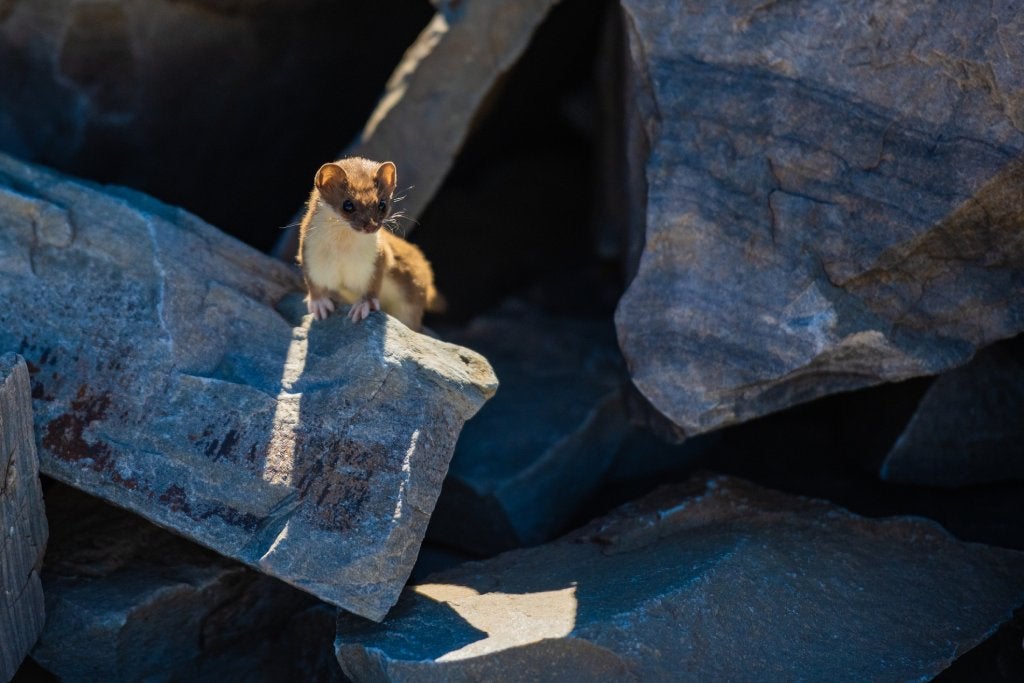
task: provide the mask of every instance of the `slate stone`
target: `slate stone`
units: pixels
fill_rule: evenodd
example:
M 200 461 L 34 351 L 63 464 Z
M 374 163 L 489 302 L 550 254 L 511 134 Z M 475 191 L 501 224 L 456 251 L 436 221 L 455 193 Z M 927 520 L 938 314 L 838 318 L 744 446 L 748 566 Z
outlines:
M 383 314 L 354 325 L 341 315 L 316 324 L 306 315 L 298 275 L 282 264 L 243 245 L 187 213 L 128 190 L 91 186 L 0 156 L 0 348 L 15 348 L 29 360 L 42 471 L 344 608 L 378 620 L 395 601 L 411 569 L 462 424 L 497 388 L 488 362 L 474 352 L 415 333 Z
M 955 487 L 1011 480 L 1024 481 L 1024 338 L 1018 338 L 981 350 L 970 363 L 939 376 L 927 390 L 912 418 L 889 452 L 881 468 L 881 478 L 891 482 L 929 486 Z
M 478 350 L 490 360 L 503 383 L 500 391 L 462 430 L 428 534 L 433 539 L 478 555 L 544 542 L 563 532 L 586 498 L 598 487 L 629 427 L 620 397 L 624 374 L 609 319 L 549 315 L 519 300 L 510 300 L 497 310 L 474 319 L 468 326 L 448 337 L 452 341 Z
M 644 139 L 631 141 L 631 167 L 645 179 L 630 204 L 644 208 L 645 242 L 638 273 L 618 305 L 616 320 L 620 343 L 637 386 L 659 410 L 690 434 L 708 431 L 832 393 L 944 371 L 966 362 L 978 348 L 1024 330 L 1024 160 L 1024 46 L 1006 37 L 1020 34 L 1024 19 L 1013 2 L 995 2 L 989 11 L 938 1 L 896 4 L 877 0 L 746 3 L 656 3 L 622 0 L 628 37 L 631 129 L 639 125 Z
M 907 517 L 872 519 L 859 517 L 829 503 L 777 493 L 735 478 L 707 476 L 657 491 L 549 545 L 509 552 L 486 561 L 469 563 L 409 587 L 385 624 L 375 624 L 347 616 L 340 617 L 336 646 L 343 671 L 355 681 L 566 680 L 927 680 L 997 629 L 1024 600 L 1024 553 L 958 541 L 932 521 Z
M 10 353 L 0 355 L 0 635 L 0 681 L 11 680 L 41 632 L 45 618 L 43 595 L 39 572 L 47 542 L 48 528 L 45 516 L 33 430 L 29 375 L 23 359 Z
M 314 657 L 292 637 L 308 619 L 303 615 L 321 604 L 311 596 L 171 534 L 137 517 L 59 484 L 47 492 L 47 512 L 54 530 L 42 576 L 47 608 L 46 626 L 32 654 L 34 660 L 63 681 L 110 681 L 171 680 L 208 681 L 341 680 L 340 670 L 322 656 Z M 331 653 L 331 625 L 321 619 L 319 639 L 314 629 L 305 628 L 306 639 Z

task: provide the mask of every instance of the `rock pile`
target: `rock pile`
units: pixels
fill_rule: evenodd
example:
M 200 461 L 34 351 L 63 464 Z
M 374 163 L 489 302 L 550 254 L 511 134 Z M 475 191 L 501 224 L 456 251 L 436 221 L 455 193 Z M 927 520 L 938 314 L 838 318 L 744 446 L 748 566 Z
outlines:
M 474 352 L 420 335 L 381 315 L 357 327 L 339 315 L 321 324 L 310 324 L 294 272 L 180 211 L 126 191 L 105 192 L 3 157 L 0 161 L 0 248 L 4 260 L 0 275 L 0 348 L 16 348 L 29 362 L 43 472 L 128 509 L 234 559 L 245 562 L 339 606 L 379 620 L 393 604 L 412 567 L 461 426 L 495 390 L 496 380 L 487 362 Z
M 408 588 L 385 625 L 339 618 L 337 648 L 344 673 L 355 680 L 421 681 L 482 680 L 741 680 L 752 676 L 781 680 L 927 680 L 992 632 L 1024 598 L 1024 553 L 961 543 L 934 523 L 908 518 L 867 520 L 820 501 L 785 496 L 730 478 L 710 477 L 658 491 L 549 545 L 512 552 L 438 574 Z
M 1023 14 L 998 1 L 982 13 L 935 0 L 897 4 L 876 0 L 725 3 L 566 0 L 339 3 L 330 1 L 153 0 L 149 13 L 127 0 L 0 1 L 0 151 L 0 214 L 0 680 L 320 680 L 1024 680 L 1024 354 L 1024 108 Z M 199 193 L 252 244 L 267 249 L 281 232 L 271 204 L 293 211 L 306 199 L 313 170 L 357 135 L 350 152 L 397 160 L 408 211 L 430 226 L 411 235 L 431 260 L 451 308 L 421 336 L 380 312 L 355 325 L 340 314 L 316 323 L 306 313 L 298 270 L 241 243 L 188 212 Z

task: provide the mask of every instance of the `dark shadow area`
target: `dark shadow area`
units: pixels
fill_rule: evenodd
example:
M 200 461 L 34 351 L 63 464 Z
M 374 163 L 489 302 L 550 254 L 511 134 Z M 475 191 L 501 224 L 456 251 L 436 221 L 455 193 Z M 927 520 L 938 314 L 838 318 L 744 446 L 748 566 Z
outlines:
M 980 681 L 994 682 L 998 681 L 1013 682 L 1024 680 L 1024 607 L 1015 611 L 1013 619 L 1001 627 L 992 637 L 963 655 L 937 677 L 933 679 L 933 683 L 976 683 Z
M 598 262 L 595 251 L 594 207 L 597 158 L 595 148 L 599 120 L 594 58 L 603 14 L 609 5 L 585 0 L 568 0 L 557 5 L 539 28 L 521 60 L 497 86 L 442 187 L 421 218 L 409 240 L 418 243 L 434 266 L 438 285 L 450 303 L 445 322 L 460 322 L 497 304 L 510 294 L 541 285 L 540 299 L 556 308 L 570 306 L 576 311 L 597 307 L 610 314 L 622 283 L 618 264 Z
M 293 3 L 156 2 L 136 10 L 124 3 L 78 3 L 63 16 L 38 17 L 29 2 L 0 16 L 0 150 L 94 181 L 130 186 L 182 207 L 260 249 L 269 249 L 310 190 L 314 170 L 327 158 L 332 158 L 361 130 L 398 59 L 433 14 L 428 1 L 390 0 L 370 3 L 307 0 Z
M 882 481 L 877 473 L 881 462 L 903 430 L 933 378 L 920 378 L 824 398 L 692 439 L 675 446 L 663 443 L 648 434 L 627 442 L 625 449 L 632 449 L 632 459 L 654 462 L 653 471 L 644 472 L 644 467 L 628 466 L 613 475 L 577 521 L 581 524 L 625 502 L 638 498 L 665 483 L 685 480 L 698 470 L 708 470 L 733 475 L 788 493 L 828 500 L 864 516 L 918 515 L 934 519 L 962 540 L 1024 550 L 1024 527 L 1014 521 L 1024 519 L 1024 482 L 1005 482 L 950 489 L 892 484 Z

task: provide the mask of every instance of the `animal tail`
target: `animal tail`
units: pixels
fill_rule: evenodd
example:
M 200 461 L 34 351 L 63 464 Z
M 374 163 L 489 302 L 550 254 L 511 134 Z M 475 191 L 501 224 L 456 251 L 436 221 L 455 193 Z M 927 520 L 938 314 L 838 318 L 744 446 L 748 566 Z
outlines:
M 443 313 L 447 310 L 448 304 L 445 298 L 435 287 L 431 286 L 427 296 L 426 310 L 433 313 Z

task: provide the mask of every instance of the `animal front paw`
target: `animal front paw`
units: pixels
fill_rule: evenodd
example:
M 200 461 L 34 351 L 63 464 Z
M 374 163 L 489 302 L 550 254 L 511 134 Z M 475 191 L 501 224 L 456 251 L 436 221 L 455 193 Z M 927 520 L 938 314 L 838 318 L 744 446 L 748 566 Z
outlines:
M 351 306 L 348 316 L 353 322 L 357 323 L 368 317 L 370 312 L 380 310 L 380 303 L 378 298 L 374 297 L 362 297 Z
M 308 312 L 313 315 L 316 320 L 325 320 L 335 308 L 335 303 L 327 296 L 318 298 L 306 297 Z

